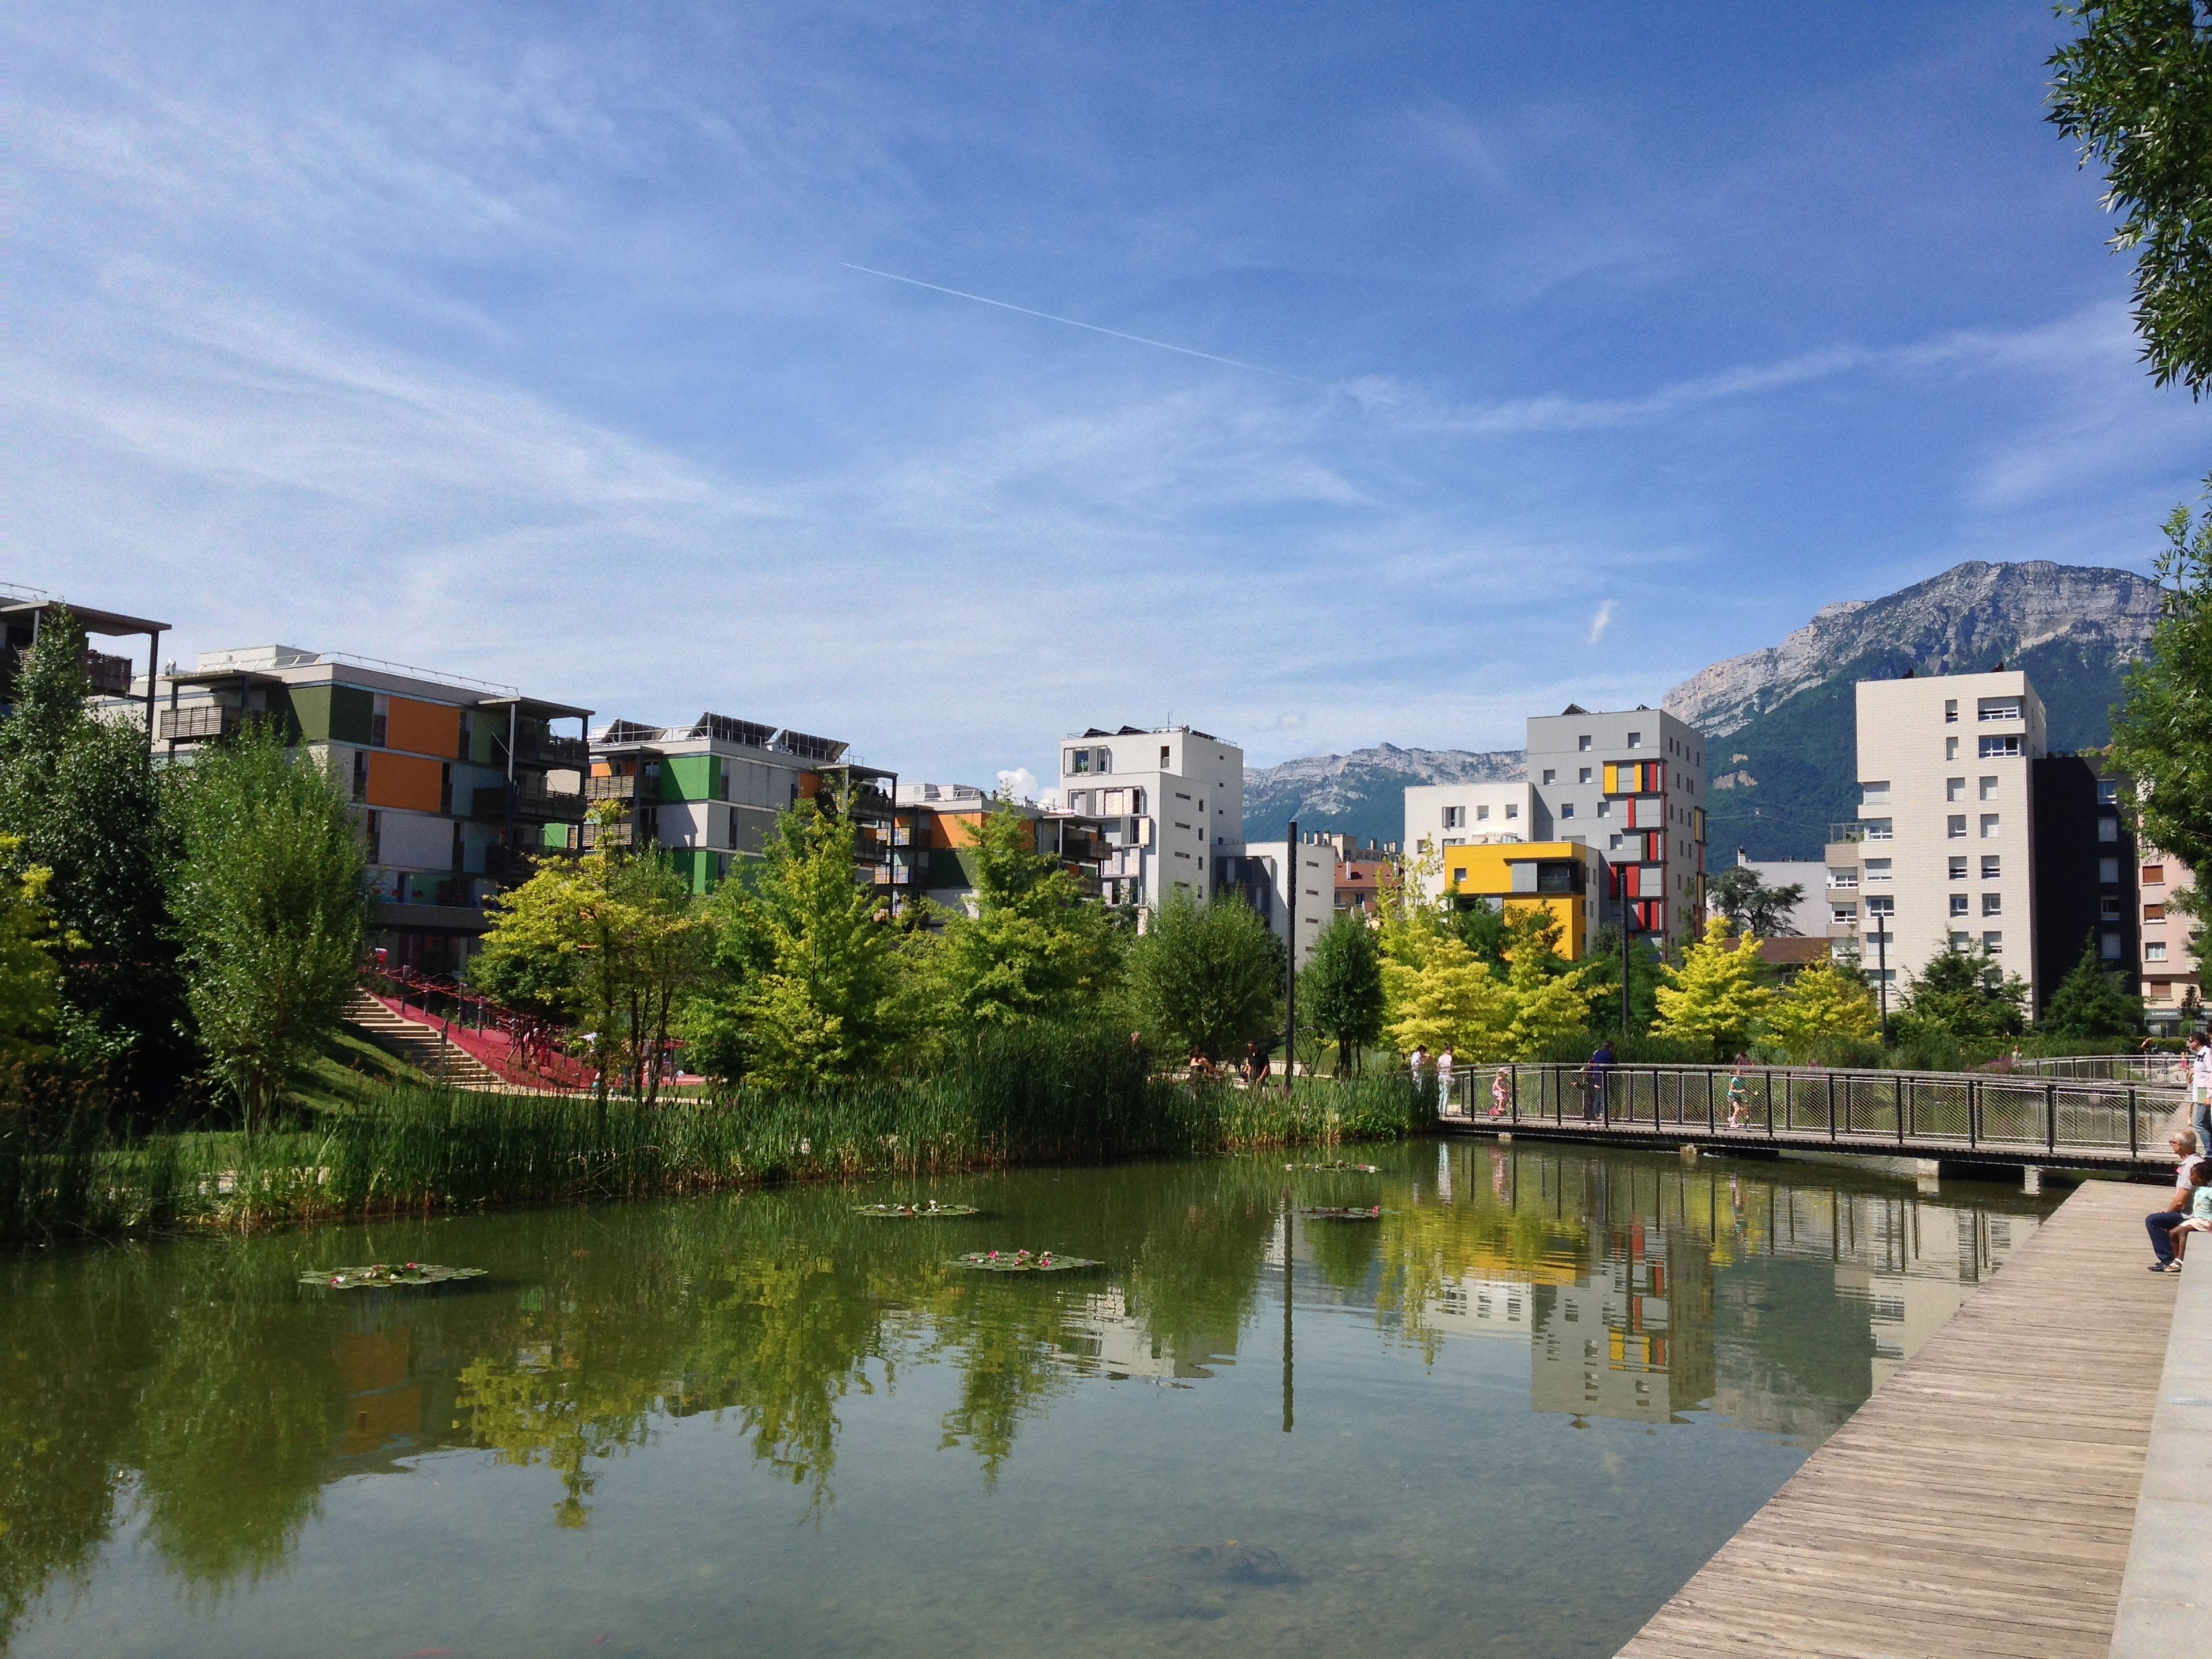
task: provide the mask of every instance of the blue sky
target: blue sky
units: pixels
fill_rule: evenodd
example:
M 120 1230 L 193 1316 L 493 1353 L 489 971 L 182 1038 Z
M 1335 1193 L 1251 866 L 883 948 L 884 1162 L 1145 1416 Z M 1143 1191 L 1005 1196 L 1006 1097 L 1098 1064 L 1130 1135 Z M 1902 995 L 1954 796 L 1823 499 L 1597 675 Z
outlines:
M 1048 772 L 1059 735 L 1090 723 L 1188 721 L 1243 743 L 1254 762 L 1370 744 L 1517 746 L 1526 713 L 1649 702 L 1707 662 L 1777 641 L 1825 602 L 1877 595 L 1972 557 L 2148 567 L 2159 520 L 2204 468 L 2212 413 L 2142 374 L 2095 178 L 2041 118 L 2048 5 L 1296 6 L 225 4 L 27 4 L 9 14 L 20 188 L 12 225 L 12 580 L 175 623 L 178 652 L 276 640 L 453 669 L 640 720 L 687 721 L 704 708 L 839 735 L 907 776 L 988 782 L 1001 767 Z

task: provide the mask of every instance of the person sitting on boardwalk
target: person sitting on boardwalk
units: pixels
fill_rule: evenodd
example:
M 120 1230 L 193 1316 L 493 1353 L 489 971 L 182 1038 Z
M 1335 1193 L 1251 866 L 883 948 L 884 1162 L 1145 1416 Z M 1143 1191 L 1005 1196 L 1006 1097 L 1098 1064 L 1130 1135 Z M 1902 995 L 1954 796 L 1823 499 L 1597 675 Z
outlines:
M 2195 1170 L 2203 1162 L 2195 1131 L 2183 1128 L 2169 1137 L 2169 1145 L 2178 1158 L 2173 1198 L 2163 1209 L 2147 1217 L 2146 1223 L 2155 1259 L 2149 1270 L 2160 1273 L 2172 1265 L 2175 1258 L 2172 1236 L 2174 1230 L 2188 1220 L 2195 1188 Z
M 1727 1088 L 1727 1099 L 1730 1113 L 1726 1127 L 1732 1130 L 1745 1127 L 1747 1103 L 1747 1081 L 1745 1072 L 1749 1063 L 1748 1053 L 1740 1052 L 1734 1061 Z
M 2200 1158 L 2193 1168 L 2190 1208 L 2185 1218 L 2167 1234 L 2175 1257 L 2166 1271 L 2181 1273 L 2189 1233 L 2212 1231 L 2212 1158 Z
M 1615 1057 L 1609 1039 L 1601 1042 L 1589 1060 L 1586 1070 L 1589 1086 L 1583 1115 L 1584 1121 L 1595 1121 L 1603 1115 L 1606 1108 L 1609 1075 L 1615 1064 Z

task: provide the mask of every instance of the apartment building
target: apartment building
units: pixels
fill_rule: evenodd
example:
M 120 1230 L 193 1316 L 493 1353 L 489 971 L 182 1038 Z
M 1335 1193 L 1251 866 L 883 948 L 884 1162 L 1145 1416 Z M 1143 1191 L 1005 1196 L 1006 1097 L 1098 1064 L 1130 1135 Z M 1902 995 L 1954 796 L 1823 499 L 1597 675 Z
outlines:
M 173 763 L 258 720 L 267 720 L 325 763 L 349 788 L 364 836 L 375 904 L 371 943 L 394 963 L 437 972 L 459 969 L 488 926 L 482 904 L 492 894 L 526 878 L 538 859 L 579 847 L 589 710 L 525 696 L 515 688 L 371 659 L 278 645 L 202 653 L 193 672 L 165 672 L 155 740 Z M 556 729 L 575 721 L 574 736 Z
M 1581 960 L 1595 949 L 1598 929 L 1618 913 L 1606 900 L 1611 875 L 1606 859 L 1585 842 L 1557 840 L 1549 842 L 1462 843 L 1443 848 L 1439 878 L 1443 896 L 1462 908 L 1480 902 L 1510 914 L 1532 908 L 1547 913 L 1559 929 L 1558 951 L 1569 960 Z
M 1519 842 L 1534 839 L 1533 829 L 1538 808 L 1534 792 L 1526 780 L 1409 786 L 1404 790 L 1405 844 L 1416 869 L 1432 862 L 1442 849 L 1462 846 Z M 1423 882 L 1431 900 L 1441 896 L 1443 882 L 1440 868 L 1429 871 Z
M 1793 860 L 1753 860 L 1743 848 L 1737 849 L 1735 866 L 1751 871 L 1763 887 L 1771 889 L 1797 888 L 1802 896 L 1784 918 L 1792 933 L 1784 937 L 1826 940 L 1832 912 L 1826 894 L 1826 866 L 1820 861 Z M 1709 896 L 1706 909 L 1709 915 L 1718 913 Z
M 761 856 L 774 832 L 777 816 L 805 799 L 821 799 L 849 818 L 855 830 L 860 879 L 884 889 L 893 909 L 911 884 L 910 863 L 895 844 L 896 775 L 847 759 L 848 742 L 707 712 L 689 726 L 654 727 L 628 720 L 613 720 L 592 736 L 586 793 L 592 802 L 618 802 L 623 814 L 606 831 L 620 844 L 658 847 L 699 892 L 712 891 L 738 860 Z
M 1213 892 L 1212 860 L 1243 850 L 1243 755 L 1239 747 L 1189 726 L 1144 728 L 1125 726 L 1114 732 L 1095 727 L 1064 740 L 1060 752 L 1059 798 L 1071 814 L 1101 823 L 1107 854 L 1099 869 L 1108 902 L 1156 909 L 1177 890 L 1204 902 Z
M 1593 712 L 1571 704 L 1560 715 L 1533 717 L 1527 723 L 1527 777 L 1534 801 L 1531 841 L 1583 842 L 1602 853 L 1607 867 L 1606 899 L 1624 905 L 1633 931 L 1678 945 L 1695 936 L 1704 909 L 1706 770 L 1701 733 L 1669 714 L 1644 707 L 1629 711 Z
M 2202 942 L 2191 917 L 2171 908 L 2170 896 L 2191 886 L 2196 878 L 2190 868 L 2155 847 L 2143 846 L 2138 854 L 2136 892 L 2140 939 L 2139 975 L 2148 1029 L 2168 1036 L 2204 1027 L 2203 958 L 2198 951 Z
M 1874 984 L 1895 993 L 1948 945 L 1987 949 L 1999 965 L 2033 981 L 2038 969 L 2033 902 L 2032 768 L 2048 753 L 2044 708 L 2024 672 L 2002 671 L 1979 674 L 1861 681 L 1856 688 L 1858 815 L 1832 828 L 1826 854 L 1833 953 L 1857 960 Z
M 1318 835 L 1302 835 L 1294 850 L 1287 841 L 1243 843 L 1216 852 L 1213 858 L 1213 892 L 1240 891 L 1285 946 L 1294 969 L 1302 969 L 1310 959 L 1323 928 L 1334 919 L 1337 860 L 1334 848 Z
M 2039 1013 L 2087 947 L 2133 990 L 2136 983 L 2141 937 L 2136 885 L 2139 866 L 2135 836 L 2123 813 L 2124 779 L 2106 774 L 2102 754 L 2049 756 L 2031 763 L 2033 914 L 2036 939 L 2035 1011 Z
M 1025 800 L 1011 802 L 975 786 L 924 783 L 898 785 L 894 857 L 902 872 L 902 890 L 920 893 L 945 910 L 975 914 L 974 895 L 976 884 L 974 848 L 979 842 L 982 816 L 988 811 L 1012 811 L 1029 821 L 1034 850 L 1060 862 L 1092 897 L 1101 895 L 1099 866 L 1108 854 L 1103 825 L 1097 820 Z
M 1372 917 L 1378 913 L 1381 888 L 1384 872 L 1397 863 L 1400 843 L 1364 841 L 1340 833 L 1325 833 L 1317 836 L 1317 844 L 1330 846 L 1336 856 L 1334 909 Z
M 95 696 L 107 712 L 142 718 L 150 743 L 155 722 L 155 692 L 161 637 L 169 626 L 166 623 L 63 603 L 36 588 L 0 583 L 0 719 L 12 712 L 15 684 L 22 658 L 37 641 L 51 612 L 65 607 L 88 637 L 82 659 Z M 145 675 L 137 677 L 131 656 L 94 649 L 91 639 L 146 639 Z

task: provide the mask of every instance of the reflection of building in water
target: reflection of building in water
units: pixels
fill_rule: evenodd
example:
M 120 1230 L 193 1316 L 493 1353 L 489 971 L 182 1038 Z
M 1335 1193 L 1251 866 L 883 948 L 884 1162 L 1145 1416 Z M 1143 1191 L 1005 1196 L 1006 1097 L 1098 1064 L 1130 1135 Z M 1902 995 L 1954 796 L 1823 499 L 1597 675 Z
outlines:
M 2033 1215 L 2007 1215 L 1899 1203 L 1881 1245 L 1863 1261 L 1838 1262 L 1835 1285 L 1843 1297 L 1864 1305 L 1874 1342 L 1871 1384 L 1877 1389 L 1898 1370 L 1912 1352 L 1956 1312 L 1979 1283 L 2040 1224 Z
M 1441 1285 L 1425 1305 L 1421 1322 L 1425 1328 L 1449 1335 L 1509 1337 L 1526 1340 L 1534 1334 L 1534 1287 L 1524 1279 L 1468 1277 Z
M 1056 1345 L 1061 1353 L 1075 1362 L 1078 1370 L 1113 1378 L 1193 1378 L 1211 1376 L 1210 1370 L 1168 1352 L 1146 1322 L 1131 1315 L 1123 1293 L 1118 1287 L 1085 1297 L 1081 1314 L 1073 1316 Z
M 1638 1218 L 1614 1236 L 1588 1279 L 1576 1286 L 1541 1287 L 1535 1293 L 1535 1339 L 1532 1350 L 1531 1404 L 1536 1411 L 1659 1422 L 1704 1401 L 1713 1383 L 1709 1268 L 1703 1249 L 1682 1233 Z

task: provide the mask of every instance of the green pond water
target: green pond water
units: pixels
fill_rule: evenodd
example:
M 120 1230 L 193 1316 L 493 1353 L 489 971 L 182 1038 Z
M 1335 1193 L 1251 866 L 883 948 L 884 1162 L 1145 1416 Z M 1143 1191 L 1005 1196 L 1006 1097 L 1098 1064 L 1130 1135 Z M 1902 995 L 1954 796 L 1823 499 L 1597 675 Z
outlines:
M 0 1645 L 20 1656 L 516 1656 L 1188 1654 L 1610 1655 L 2034 1228 L 2055 1200 L 1949 1183 L 1939 1195 L 1856 1168 L 1432 1141 L 1356 1153 L 1381 1174 L 1285 1172 L 1285 1156 L 996 1176 L 20 1255 L 0 1265 Z M 431 1288 L 332 1291 L 299 1283 L 305 1271 L 408 1258 L 487 1269 L 484 1278 Z M 1103 1265 L 1052 1277 L 973 1273 L 951 1258 L 988 1248 L 1048 1248 Z M 854 1205 L 928 1196 L 981 1207 L 972 1219 L 877 1220 Z M 1377 1204 L 1376 1221 L 1309 1220 L 1303 1208 Z

